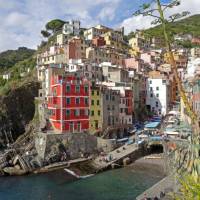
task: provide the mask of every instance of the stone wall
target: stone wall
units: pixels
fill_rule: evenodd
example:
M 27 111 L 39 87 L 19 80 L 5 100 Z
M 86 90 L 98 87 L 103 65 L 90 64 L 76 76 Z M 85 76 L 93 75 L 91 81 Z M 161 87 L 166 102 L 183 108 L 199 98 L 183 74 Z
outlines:
M 55 162 L 53 161 L 58 161 L 64 157 L 64 160 L 67 160 L 74 159 L 89 155 L 98 153 L 97 142 L 97 138 L 94 136 L 90 135 L 86 133 L 71 133 L 65 134 L 45 133 L 37 133 L 35 136 L 35 146 L 39 157 L 45 161 L 50 161 Z
M 101 151 L 103 151 L 107 153 L 111 151 L 115 148 L 117 147 L 116 140 L 111 140 L 107 139 L 97 138 L 97 148 Z

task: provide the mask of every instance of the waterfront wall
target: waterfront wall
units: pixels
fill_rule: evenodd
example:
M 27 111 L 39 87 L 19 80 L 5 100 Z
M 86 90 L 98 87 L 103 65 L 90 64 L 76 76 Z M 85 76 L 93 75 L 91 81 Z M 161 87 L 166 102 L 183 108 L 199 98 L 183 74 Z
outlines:
M 45 161 L 49 161 L 51 160 L 52 162 L 61 159 L 64 155 L 64 160 L 74 159 L 82 157 L 86 155 L 89 155 L 94 154 L 98 152 L 97 143 L 97 138 L 94 136 L 90 135 L 86 133 L 70 133 L 66 134 L 44 133 L 37 133 L 35 137 L 35 145 L 38 155 L 41 159 Z
M 100 138 L 97 138 L 97 147 L 100 151 L 104 151 L 104 152 L 108 153 L 110 152 L 117 147 L 116 140 L 112 140 Z

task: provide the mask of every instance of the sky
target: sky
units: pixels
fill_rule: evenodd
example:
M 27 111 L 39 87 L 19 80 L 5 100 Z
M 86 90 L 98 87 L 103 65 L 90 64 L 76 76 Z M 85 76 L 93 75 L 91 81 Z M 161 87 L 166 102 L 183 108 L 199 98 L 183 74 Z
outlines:
M 21 46 L 25 46 L 31 48 L 37 48 L 43 38 L 39 32 L 44 29 L 46 22 L 56 18 L 64 20 L 77 19 L 81 21 L 81 27 L 90 27 L 97 24 L 101 24 L 115 28 L 124 26 L 126 34 L 137 29 L 142 29 L 149 28 L 151 25 L 152 17 L 132 16 L 132 13 L 138 9 L 141 4 L 146 3 L 152 0 L 0 0 L 0 52 L 9 49 L 15 49 Z M 181 5 L 165 13 L 168 15 L 173 14 L 173 12 L 178 12 L 187 10 L 191 12 L 191 14 L 200 14 L 200 0 L 181 0 Z M 165 3 L 169 2 L 171 0 L 161 0 Z

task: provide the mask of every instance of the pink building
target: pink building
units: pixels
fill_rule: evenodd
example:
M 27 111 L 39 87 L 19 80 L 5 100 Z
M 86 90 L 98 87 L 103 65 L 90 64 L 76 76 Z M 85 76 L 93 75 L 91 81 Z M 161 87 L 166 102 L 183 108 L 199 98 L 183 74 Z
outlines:
M 131 58 L 124 59 L 124 64 L 125 68 L 132 69 L 134 69 L 138 72 L 140 72 L 143 66 L 144 62 L 140 59 L 133 57 Z
M 103 37 L 99 36 L 96 37 L 92 39 L 92 44 L 98 47 L 103 46 L 106 44 L 106 43 Z
M 86 46 L 83 40 L 82 39 L 77 37 L 78 38 L 72 38 L 69 42 L 67 46 L 67 53 L 66 51 L 68 58 L 69 59 L 84 59 L 86 58 L 86 54 L 85 52 Z
M 141 53 L 140 57 L 144 62 L 144 63 L 149 65 L 154 69 L 156 67 L 155 52 L 144 52 L 146 53 Z

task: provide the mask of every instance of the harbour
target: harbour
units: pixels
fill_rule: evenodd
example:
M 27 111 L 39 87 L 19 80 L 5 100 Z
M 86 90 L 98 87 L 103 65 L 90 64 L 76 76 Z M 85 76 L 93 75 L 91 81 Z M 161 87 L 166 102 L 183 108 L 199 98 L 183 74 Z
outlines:
M 159 181 L 164 177 L 163 170 L 160 164 L 151 164 L 147 165 L 140 161 L 136 161 L 135 163 L 129 166 L 123 168 L 112 170 L 97 174 L 97 175 L 83 179 L 77 179 L 73 176 L 66 172 L 62 169 L 55 171 L 42 174 L 33 174 L 25 176 L 12 176 L 1 178 L 0 195 L 2 199 L 7 200 L 22 200 L 49 199 L 53 200 L 58 199 L 62 200 L 67 199 L 80 200 L 86 200 L 90 199 L 95 200 L 119 200 L 123 199 L 130 200 L 136 199 L 137 196 L 153 185 Z

